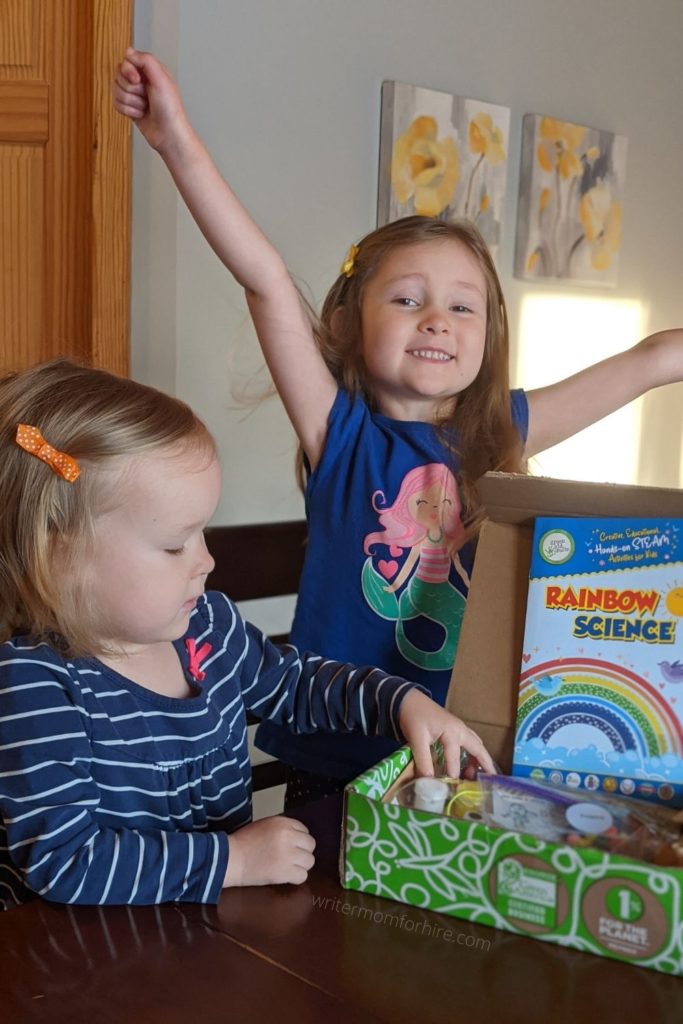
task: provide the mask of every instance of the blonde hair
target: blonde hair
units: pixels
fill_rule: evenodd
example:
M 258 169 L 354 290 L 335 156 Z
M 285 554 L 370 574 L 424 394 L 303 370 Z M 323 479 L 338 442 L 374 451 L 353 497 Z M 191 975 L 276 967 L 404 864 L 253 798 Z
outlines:
M 93 540 L 95 517 L 117 498 L 111 482 L 100 470 L 117 465 L 113 460 L 164 449 L 203 450 L 214 455 L 216 446 L 206 427 L 186 404 L 148 386 L 61 358 L 0 378 L 0 642 L 20 631 L 47 642 L 69 656 L 102 654 L 84 596 L 84 569 Z M 23 450 L 14 440 L 19 422 L 38 428 L 48 443 L 76 459 L 82 472 L 73 484 L 62 479 L 44 462 Z
M 511 416 L 509 386 L 509 336 L 507 315 L 502 290 L 491 255 L 479 231 L 467 220 L 444 221 L 422 216 L 411 216 L 394 221 L 371 232 L 359 242 L 351 276 L 340 273 L 327 295 L 319 318 L 313 322 L 314 335 L 325 362 L 338 384 L 352 394 L 362 394 L 371 409 L 376 405 L 363 357 L 361 313 L 365 286 L 387 255 L 398 248 L 433 241 L 452 240 L 464 246 L 477 260 L 486 282 L 487 318 L 483 362 L 475 380 L 457 396 L 455 408 L 450 400 L 438 414 L 436 426 L 444 443 L 458 461 L 458 476 L 465 520 L 476 525 L 480 516 L 475 489 L 477 479 L 489 469 L 524 473 L 523 446 Z

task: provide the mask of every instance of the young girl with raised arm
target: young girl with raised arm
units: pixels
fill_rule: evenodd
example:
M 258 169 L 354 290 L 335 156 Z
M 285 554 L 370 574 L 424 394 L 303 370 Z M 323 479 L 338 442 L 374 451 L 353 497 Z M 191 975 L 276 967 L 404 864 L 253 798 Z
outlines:
M 303 450 L 309 539 L 292 634 L 293 642 L 334 657 L 365 660 L 424 683 L 438 702 L 445 700 L 467 593 L 478 512 L 474 484 L 485 470 L 524 471 L 526 458 L 559 442 L 654 387 L 683 378 L 683 331 L 666 331 L 648 337 L 633 348 L 554 385 L 527 393 L 509 390 L 507 317 L 500 284 L 489 252 L 475 228 L 467 222 L 447 223 L 424 217 L 409 217 L 376 229 L 351 248 L 314 324 L 282 261 L 225 182 L 189 123 L 172 76 L 151 55 L 129 50 L 116 75 L 116 109 L 133 119 L 151 146 L 160 152 L 201 231 L 244 290 L 264 355 Z M 390 742 L 355 736 L 291 736 L 271 723 L 263 723 L 256 737 L 259 745 L 293 767 L 287 800 L 335 789 L 389 751 Z
M 491 771 L 494 766 L 477 736 L 408 682 L 372 668 L 357 668 L 273 644 L 241 618 L 226 595 L 203 591 L 213 564 L 202 535 L 219 497 L 220 472 L 212 436 L 186 405 L 146 386 L 60 360 L 0 380 L 0 895 L 0 907 L 9 907 L 37 895 L 62 903 L 156 903 L 166 901 L 216 901 L 223 886 L 304 881 L 313 862 L 314 841 L 303 824 L 279 816 L 251 823 L 251 776 L 247 750 L 246 709 L 291 731 L 362 729 L 410 742 L 419 773 L 432 774 L 430 743 L 440 740 L 446 751 L 449 773 L 459 774 L 461 744 Z

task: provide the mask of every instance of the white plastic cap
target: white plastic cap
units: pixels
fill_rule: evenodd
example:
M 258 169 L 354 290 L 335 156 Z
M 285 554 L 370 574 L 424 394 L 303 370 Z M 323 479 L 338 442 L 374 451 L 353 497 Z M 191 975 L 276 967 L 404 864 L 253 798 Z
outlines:
M 448 784 L 436 778 L 422 777 L 414 781 L 414 805 L 416 809 L 437 813 L 442 813 L 450 792 Z

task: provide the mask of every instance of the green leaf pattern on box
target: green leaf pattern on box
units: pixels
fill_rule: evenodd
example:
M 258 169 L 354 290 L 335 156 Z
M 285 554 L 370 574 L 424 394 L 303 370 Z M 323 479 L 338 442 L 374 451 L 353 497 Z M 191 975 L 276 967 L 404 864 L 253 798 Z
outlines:
M 347 787 L 343 884 L 349 888 L 575 948 L 617 958 L 673 974 L 683 974 L 683 871 L 655 866 L 595 850 L 551 844 L 526 835 L 494 829 L 477 822 L 460 821 L 381 802 L 381 798 L 407 762 L 401 750 Z M 507 895 L 506 876 L 522 873 L 527 892 L 537 891 L 530 902 Z M 626 900 L 621 917 L 605 910 L 606 901 L 620 898 Z M 642 914 L 645 905 L 650 915 L 644 928 Z M 630 905 L 637 909 L 629 916 Z
M 392 756 L 383 760 L 368 770 L 356 779 L 353 784 L 354 791 L 370 798 L 379 800 L 407 766 L 411 759 L 411 753 L 409 748 L 403 747 Z

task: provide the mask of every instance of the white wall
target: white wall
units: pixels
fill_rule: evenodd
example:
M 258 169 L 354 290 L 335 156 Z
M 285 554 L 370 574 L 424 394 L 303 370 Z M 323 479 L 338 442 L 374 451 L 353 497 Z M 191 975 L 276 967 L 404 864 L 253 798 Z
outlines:
M 683 264 L 683 209 L 681 201 L 683 78 L 680 69 L 683 5 L 677 0 L 358 0 L 136 0 L 135 45 L 152 50 L 175 71 L 192 118 L 224 173 L 319 305 L 350 243 L 375 226 L 381 81 L 391 78 L 511 107 L 507 210 L 499 270 L 508 301 L 513 340 L 513 381 L 528 385 L 560 376 L 566 351 L 578 365 L 596 360 L 602 336 L 609 351 L 627 346 L 618 310 L 632 307 L 644 334 L 683 322 L 681 271 Z M 133 375 L 190 401 L 218 437 L 226 476 L 217 523 L 283 519 L 300 515 L 303 508 L 292 477 L 294 439 L 277 398 L 241 409 L 235 396 L 247 389 L 263 391 L 267 382 L 241 294 L 202 239 L 175 194 L 161 162 L 136 139 L 134 154 L 133 273 Z M 617 289 L 568 288 L 518 281 L 512 276 L 521 122 L 524 113 L 541 113 L 617 132 L 628 137 L 624 228 Z M 578 455 L 590 479 L 624 479 L 613 453 L 626 447 L 634 481 L 665 486 L 683 486 L 683 384 L 647 395 L 631 420 L 642 422 L 642 435 L 631 442 L 617 423 L 608 442 L 589 432 Z M 606 323 L 596 334 L 593 306 L 582 312 L 569 338 L 558 338 L 558 308 L 565 321 L 567 296 L 598 301 Z M 539 296 L 541 342 L 519 335 L 522 311 Z M 522 371 L 531 352 L 536 363 Z M 540 468 L 553 473 L 552 459 Z

